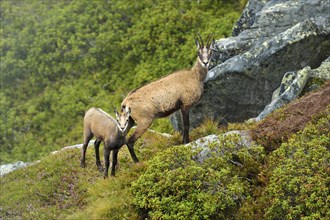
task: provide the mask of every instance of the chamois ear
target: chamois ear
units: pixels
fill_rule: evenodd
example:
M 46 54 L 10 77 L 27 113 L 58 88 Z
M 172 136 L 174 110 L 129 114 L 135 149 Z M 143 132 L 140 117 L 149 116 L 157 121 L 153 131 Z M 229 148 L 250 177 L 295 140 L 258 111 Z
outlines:
M 125 109 L 126 115 L 128 115 L 128 117 L 131 113 L 131 108 L 130 108 L 126 106 Z
M 114 112 L 117 118 L 118 116 L 119 118 L 119 114 L 116 108 L 114 108 Z

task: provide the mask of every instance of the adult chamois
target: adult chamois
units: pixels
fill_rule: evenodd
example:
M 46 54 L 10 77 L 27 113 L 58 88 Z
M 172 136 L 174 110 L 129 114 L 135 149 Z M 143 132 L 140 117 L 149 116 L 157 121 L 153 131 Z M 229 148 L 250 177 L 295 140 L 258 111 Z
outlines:
M 122 110 L 130 108 L 131 112 L 128 130 L 136 123 L 137 127 L 131 136 L 128 138 L 126 143 L 134 163 L 139 161 L 134 151 L 134 144 L 139 137 L 148 129 L 154 119 L 168 116 L 178 110 L 181 111 L 183 126 L 183 143 L 189 143 L 189 109 L 200 100 L 203 90 L 203 83 L 207 75 L 209 63 L 211 58 L 214 44 L 214 38 L 212 38 L 212 34 L 209 35 L 206 46 L 203 42 L 202 37 L 198 34 L 199 39 L 196 37 L 197 55 L 197 60 L 192 68 L 179 71 L 173 73 L 156 81 L 150 83 L 130 92 L 121 104 Z

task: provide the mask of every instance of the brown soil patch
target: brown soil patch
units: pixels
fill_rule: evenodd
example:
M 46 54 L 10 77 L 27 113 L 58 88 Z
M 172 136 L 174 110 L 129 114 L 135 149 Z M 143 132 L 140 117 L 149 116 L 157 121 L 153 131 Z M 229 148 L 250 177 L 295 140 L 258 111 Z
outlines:
M 304 129 L 307 123 L 312 120 L 313 117 L 319 114 L 323 111 L 329 106 L 330 102 L 330 80 L 321 88 L 314 92 L 309 93 L 298 99 L 290 103 L 283 108 L 279 110 L 274 112 L 268 116 L 263 120 L 257 124 L 255 128 L 251 129 L 252 137 L 253 139 L 264 146 L 267 151 L 271 151 L 275 149 L 284 141 L 285 141 L 293 134 Z

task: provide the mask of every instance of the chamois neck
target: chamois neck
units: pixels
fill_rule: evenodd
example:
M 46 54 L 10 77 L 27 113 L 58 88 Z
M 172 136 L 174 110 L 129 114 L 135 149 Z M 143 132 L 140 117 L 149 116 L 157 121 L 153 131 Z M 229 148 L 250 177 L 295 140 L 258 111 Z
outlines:
M 207 76 L 208 68 L 206 68 L 202 67 L 202 66 L 198 60 L 198 57 L 197 59 L 193 67 L 192 66 L 192 70 L 196 75 L 196 76 L 199 80 L 203 82 Z
M 124 130 L 123 132 L 120 128 L 119 131 L 120 132 L 118 132 L 120 137 L 125 137 L 126 135 L 126 131 Z
M 124 130 L 123 131 L 117 123 L 117 137 L 121 138 L 125 136 L 126 136 L 126 129 Z

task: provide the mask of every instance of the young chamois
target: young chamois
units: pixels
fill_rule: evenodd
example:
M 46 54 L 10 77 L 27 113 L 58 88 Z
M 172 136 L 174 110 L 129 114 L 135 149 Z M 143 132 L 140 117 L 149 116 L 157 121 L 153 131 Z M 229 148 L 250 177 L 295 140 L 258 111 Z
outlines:
M 192 68 L 175 72 L 167 76 L 130 92 L 121 104 L 123 110 L 124 109 L 131 108 L 131 114 L 128 128 L 129 130 L 135 122 L 137 126 L 133 134 L 128 139 L 126 143 L 134 163 L 139 161 L 134 152 L 134 144 L 139 137 L 145 132 L 155 118 L 166 117 L 178 110 L 181 111 L 183 126 L 183 143 L 189 143 L 189 109 L 200 100 L 203 90 L 203 83 L 207 75 L 209 63 L 211 58 L 214 44 L 214 39 L 210 34 L 205 46 L 200 35 L 198 33 L 199 39 L 196 37 L 197 53 L 197 60 Z
M 130 110 L 126 108 L 127 111 L 121 111 L 119 114 L 115 108 L 116 119 L 115 119 L 107 113 L 101 109 L 93 107 L 86 112 L 84 119 L 84 140 L 81 153 L 81 167 L 85 168 L 85 159 L 86 151 L 89 141 L 95 136 L 96 139 L 94 143 L 95 149 L 96 164 L 100 172 L 102 172 L 103 168 L 100 161 L 99 150 L 100 143 L 103 141 L 104 143 L 104 157 L 106 169 L 104 171 L 104 178 L 108 177 L 109 161 L 110 151 L 113 150 L 113 158 L 112 163 L 111 176 L 115 176 L 115 167 L 117 163 L 117 158 L 119 149 L 125 144 L 125 137 L 127 133 L 128 129 L 128 125 L 130 114 Z

